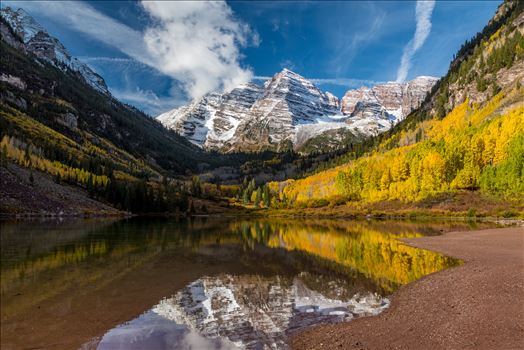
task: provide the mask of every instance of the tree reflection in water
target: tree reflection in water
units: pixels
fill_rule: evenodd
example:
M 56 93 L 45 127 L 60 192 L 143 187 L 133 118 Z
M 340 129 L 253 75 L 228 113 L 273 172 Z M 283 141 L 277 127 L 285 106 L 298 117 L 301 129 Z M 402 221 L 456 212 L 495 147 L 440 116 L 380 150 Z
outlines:
M 135 218 L 126 220 L 90 220 L 61 222 L 1 222 L 1 295 L 2 345 L 15 348 L 36 346 L 53 339 L 67 347 L 76 347 L 149 309 L 163 298 L 172 298 L 196 281 L 226 283 L 236 299 L 241 298 L 244 315 L 257 303 L 247 297 L 262 293 L 242 293 L 247 287 L 242 284 L 252 278 L 257 278 L 274 287 L 279 286 L 296 306 L 302 290 L 320 316 L 322 309 L 317 306 L 327 300 L 336 301 L 327 310 L 341 300 L 348 304 L 352 297 L 370 295 L 386 296 L 401 285 L 460 262 L 443 255 L 406 246 L 398 238 L 437 234 L 443 231 L 468 229 L 470 224 L 446 222 L 363 221 L 286 219 L 250 220 L 233 220 L 204 218 L 191 220 L 145 219 Z M 286 329 L 294 328 L 288 319 Z M 305 302 L 303 311 L 309 310 Z

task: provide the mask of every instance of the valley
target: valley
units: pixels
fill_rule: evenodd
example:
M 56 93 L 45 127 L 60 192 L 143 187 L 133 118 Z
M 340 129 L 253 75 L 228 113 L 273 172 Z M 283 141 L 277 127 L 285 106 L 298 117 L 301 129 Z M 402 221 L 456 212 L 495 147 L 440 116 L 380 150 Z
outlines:
M 516 349 L 522 344 L 524 208 L 524 1 L 475 2 L 344 2 L 146 1 L 4 2 L 0 6 L 0 348 L 5 349 L 280 349 Z
M 282 70 L 262 85 L 247 83 L 224 93 L 211 93 L 153 119 L 128 105 L 122 104 L 109 93 L 102 78 L 70 55 L 62 44 L 22 10 L 17 12 L 8 8 L 2 11 L 2 44 L 5 52 L 2 72 L 2 164 L 14 163 L 10 176 L 31 187 L 33 182 L 23 178 L 15 167 L 30 168 L 30 175 L 37 172 L 51 176 L 56 184 L 76 187 L 89 198 L 117 208 L 115 212 L 170 212 L 178 214 L 220 212 L 265 214 L 264 210 L 286 210 L 287 215 L 308 209 L 321 215 L 332 212 L 354 216 L 393 210 L 398 215 L 520 216 L 523 206 L 520 196 L 524 190 L 521 174 L 523 63 L 519 49 L 522 44 L 522 15 L 515 9 L 489 24 L 483 32 L 461 49 L 444 78 L 420 77 L 404 83 L 391 82 L 347 91 L 341 99 L 322 91 L 309 80 L 288 69 Z M 3 213 L 39 215 L 38 211 L 23 209 L 12 196 L 3 205 Z M 475 209 L 460 198 L 475 198 L 484 204 Z M 106 215 L 85 209 L 74 215 Z M 41 214 L 56 215 L 64 210 L 43 210 Z M 68 205 L 66 195 L 60 206 Z M 5 176 L 2 186 L 10 186 Z M 489 51 L 480 51 L 479 47 L 489 47 Z

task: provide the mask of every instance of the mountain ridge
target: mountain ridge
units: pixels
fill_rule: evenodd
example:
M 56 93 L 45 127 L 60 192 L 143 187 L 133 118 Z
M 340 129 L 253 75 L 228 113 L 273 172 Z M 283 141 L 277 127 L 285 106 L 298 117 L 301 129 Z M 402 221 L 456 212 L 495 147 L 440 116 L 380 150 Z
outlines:
M 55 51 L 44 50 L 44 54 L 36 50 L 42 37 L 51 43 L 53 49 L 65 50 L 63 45 L 40 30 L 41 26 L 24 12 L 22 17 L 34 30 L 16 33 L 4 16 L 0 17 L 2 59 L 0 65 L 0 157 L 2 170 L 0 214 L 33 213 L 40 215 L 107 215 L 101 211 L 109 204 L 119 211 L 142 212 L 155 212 L 178 209 L 184 211 L 188 208 L 187 189 L 171 179 L 196 173 L 200 168 L 226 162 L 227 160 L 214 158 L 175 133 L 166 129 L 158 122 L 137 109 L 121 102 L 109 94 L 102 91 L 81 76 L 80 72 L 74 70 L 56 60 Z M 40 186 L 53 181 L 57 186 Z M 27 43 L 22 40 L 24 36 L 31 38 Z M 21 191 L 11 191 L 17 187 Z
M 109 90 L 103 78 L 95 72 L 87 65 L 71 55 L 69 52 L 58 39 L 52 36 L 25 11 L 21 8 L 17 9 L 16 11 L 9 7 L 0 9 L 0 16 L 8 23 L 15 34 L 17 34 L 23 43 L 26 50 L 47 61 L 61 69 L 69 69 L 80 74 L 84 81 L 103 94 L 110 95 Z
M 310 81 L 289 69 L 285 68 L 261 85 L 251 83 L 245 84 L 223 94 L 210 93 L 188 104 L 162 114 L 156 118 L 166 127 L 174 130 L 198 146 L 210 150 L 216 150 L 220 152 L 257 151 L 266 149 L 280 151 L 291 149 L 298 151 L 318 137 L 331 138 L 333 150 L 344 144 L 349 139 L 358 140 L 387 130 L 402 119 L 422 102 L 426 94 L 436 82 L 438 78 L 423 76 L 404 83 L 387 82 L 371 88 L 363 87 L 348 91 L 341 100 L 329 92 L 323 92 Z M 230 117 L 224 120 L 222 110 L 227 109 Z M 241 102 L 237 109 L 236 98 L 240 98 Z M 221 133 L 217 138 L 216 129 Z M 225 107 L 223 100 L 228 100 Z
M 267 184 L 280 199 L 274 207 L 301 208 L 343 204 L 347 211 L 378 208 L 386 212 L 399 212 L 398 208 L 445 210 L 450 207 L 454 214 L 466 216 L 493 215 L 493 206 L 509 208 L 504 215 L 515 216 L 523 210 L 524 176 L 524 87 L 524 2 L 505 1 L 492 19 L 472 40 L 465 43 L 451 63 L 447 74 L 435 85 L 419 107 L 389 131 L 366 141 L 362 148 L 348 153 L 349 161 L 333 162 L 333 167 L 301 179 Z

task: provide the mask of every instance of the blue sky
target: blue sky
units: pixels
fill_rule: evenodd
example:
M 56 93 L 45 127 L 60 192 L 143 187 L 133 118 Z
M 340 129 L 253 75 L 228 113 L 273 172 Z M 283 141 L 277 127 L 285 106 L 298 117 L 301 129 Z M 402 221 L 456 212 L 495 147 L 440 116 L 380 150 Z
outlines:
M 321 88 L 341 97 L 348 89 L 385 81 L 411 79 L 420 75 L 440 76 L 445 74 L 453 55 L 465 40 L 481 30 L 494 13 L 500 1 L 448 1 L 436 2 L 382 1 L 374 2 L 288 1 L 174 2 L 130 1 L 36 2 L 4 1 L 2 6 L 22 7 L 64 44 L 72 54 L 80 58 L 102 75 L 115 96 L 154 115 L 180 105 L 211 90 L 229 89 L 247 80 L 261 81 L 286 67 L 314 81 Z

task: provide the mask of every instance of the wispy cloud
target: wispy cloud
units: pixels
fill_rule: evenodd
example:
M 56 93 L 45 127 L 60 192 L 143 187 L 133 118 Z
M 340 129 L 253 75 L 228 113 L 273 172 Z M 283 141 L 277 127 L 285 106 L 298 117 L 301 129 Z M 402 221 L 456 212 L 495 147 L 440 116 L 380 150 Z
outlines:
M 133 59 L 129 58 L 117 57 L 95 56 L 78 56 L 77 58 L 82 61 L 87 63 L 94 62 L 102 62 L 107 63 L 105 62 L 116 63 L 124 63 L 141 64 L 143 64 Z
M 53 19 L 53 21 L 60 22 L 75 30 L 83 33 L 113 47 L 117 48 L 124 53 L 140 61 L 146 62 L 149 58 L 143 44 L 142 33 L 131 28 L 98 11 L 86 3 L 74 1 L 6 1 L 5 4 L 16 8 L 20 6 L 30 13 L 38 13 Z
M 290 70 L 293 70 L 297 68 L 296 64 L 290 59 L 283 59 L 279 64 L 281 68 L 286 68 Z
M 281 30 L 281 28 L 289 26 L 290 23 L 288 19 L 271 18 L 272 31 L 276 32 L 280 30 Z
M 184 104 L 187 103 L 187 95 L 182 89 L 179 82 L 175 80 L 171 80 L 164 74 L 153 68 L 131 58 L 119 57 L 95 56 L 80 56 L 79 59 L 95 69 L 101 68 L 102 72 L 107 73 L 108 81 L 110 90 L 114 96 L 126 103 L 133 105 L 139 108 L 150 115 L 155 116 Z M 159 94 L 159 90 L 164 92 Z
M 187 2 L 142 1 L 141 6 L 150 18 L 150 22 L 143 32 L 135 30 L 112 18 L 98 11 L 87 3 L 76 1 L 9 1 L 6 5 L 24 8 L 30 12 L 37 12 L 111 46 L 116 48 L 133 59 L 149 66 L 181 82 L 186 93 L 191 97 L 195 98 L 213 90 L 227 90 L 252 78 L 251 69 L 242 67 L 240 48 L 249 45 L 256 45 L 259 41 L 258 35 L 247 25 L 237 19 L 225 1 L 203 2 L 205 1 Z
M 361 79 L 345 78 L 336 78 L 332 79 L 328 78 L 313 78 L 309 80 L 315 84 L 330 84 L 334 85 L 343 86 L 353 87 L 357 86 L 359 87 L 363 85 L 369 86 L 370 85 L 377 85 L 383 82 L 378 81 Z
M 149 65 L 143 63 L 132 58 L 120 57 L 96 56 L 78 56 L 77 58 L 81 61 L 88 64 L 93 70 L 97 64 L 110 65 L 118 65 L 122 70 L 122 66 L 127 67 L 135 67 L 142 70 L 146 70 L 151 73 L 164 76 L 166 75 L 157 69 Z
M 344 26 L 337 38 L 332 38 L 337 44 L 330 62 L 330 66 L 338 73 L 336 74 L 346 71 L 351 62 L 356 56 L 357 54 L 365 45 L 370 43 L 380 35 L 384 22 L 387 17 L 385 12 L 371 3 L 366 3 L 367 5 L 372 7 L 372 17 L 369 19 L 368 26 L 356 32 L 352 35 L 348 35 Z
M 182 105 L 187 102 L 183 99 L 178 99 L 171 96 L 165 97 L 160 97 L 151 90 L 145 90 L 138 88 L 133 89 L 112 89 L 112 93 L 115 97 L 124 102 L 132 105 L 137 106 L 146 112 L 154 116 L 158 115 L 166 111 Z
M 429 35 L 432 26 L 431 17 L 435 4 L 435 0 L 425 0 L 427 1 L 418 0 L 416 4 L 416 28 L 414 36 L 404 48 L 399 68 L 398 68 L 396 81 L 401 82 L 405 81 L 408 75 L 409 70 L 411 66 L 411 61 L 413 56 L 424 43 Z

